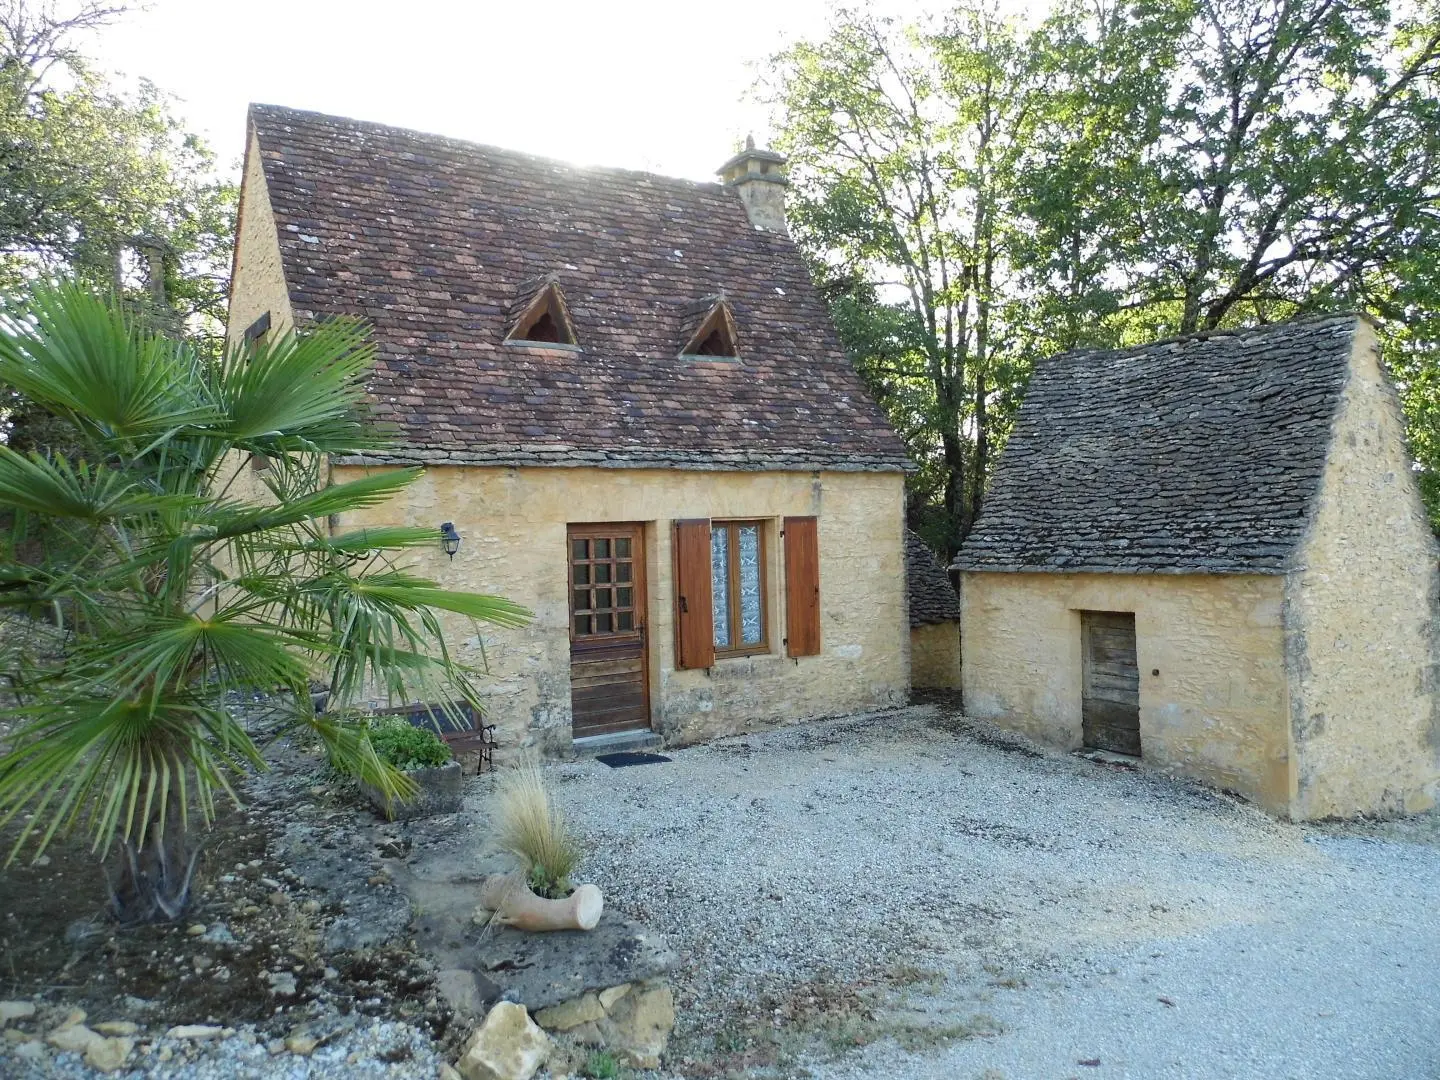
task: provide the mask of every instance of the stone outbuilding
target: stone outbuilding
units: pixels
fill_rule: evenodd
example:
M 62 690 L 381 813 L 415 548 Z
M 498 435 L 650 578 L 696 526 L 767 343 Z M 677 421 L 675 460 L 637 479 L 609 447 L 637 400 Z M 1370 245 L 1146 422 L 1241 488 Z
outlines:
M 906 531 L 906 567 L 910 630 L 910 668 L 912 690 L 956 689 L 960 688 L 961 668 L 960 609 L 957 595 L 945 570 L 928 544 L 914 531 Z
M 853 370 L 784 222 L 784 158 L 749 146 L 720 168 L 721 183 L 701 183 L 624 170 L 590 169 L 413 131 L 270 106 L 251 107 L 228 325 L 232 345 L 333 317 L 358 315 L 371 325 L 379 359 L 370 384 L 375 415 L 399 432 L 396 447 L 382 456 L 329 462 L 335 480 L 416 463 L 426 470 L 402 500 L 334 522 L 335 529 L 396 523 L 444 528 L 457 552 L 420 554 L 417 571 L 445 586 L 503 595 L 536 612 L 523 630 L 482 632 L 457 619 L 447 629 L 459 658 L 489 667 L 487 710 L 503 752 L 530 745 L 553 755 L 581 748 L 684 742 L 767 724 L 903 703 L 908 690 L 903 504 L 907 452 Z
M 965 709 L 1056 745 L 1115 750 L 1237 792 L 1291 819 L 1416 811 L 1433 806 L 1440 769 L 1440 595 L 1436 542 L 1423 511 L 1396 394 L 1382 371 L 1373 327 L 1364 317 L 1334 316 L 1240 331 L 1203 334 L 1120 351 L 1081 351 L 1041 362 L 997 466 L 987 505 L 960 552 Z

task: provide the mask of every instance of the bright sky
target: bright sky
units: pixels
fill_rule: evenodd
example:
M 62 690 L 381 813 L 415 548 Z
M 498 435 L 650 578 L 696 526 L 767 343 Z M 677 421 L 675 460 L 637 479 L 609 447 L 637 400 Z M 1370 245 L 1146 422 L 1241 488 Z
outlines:
M 103 69 L 147 78 L 182 99 L 177 109 L 193 129 L 208 137 L 226 168 L 242 154 L 246 104 L 255 101 L 310 109 L 426 130 L 588 164 L 623 166 L 707 180 L 747 133 L 766 138 L 766 110 L 743 99 L 762 61 L 789 41 L 822 33 L 827 0 L 476 0 L 238 0 L 150 0 L 147 6 L 83 45 Z

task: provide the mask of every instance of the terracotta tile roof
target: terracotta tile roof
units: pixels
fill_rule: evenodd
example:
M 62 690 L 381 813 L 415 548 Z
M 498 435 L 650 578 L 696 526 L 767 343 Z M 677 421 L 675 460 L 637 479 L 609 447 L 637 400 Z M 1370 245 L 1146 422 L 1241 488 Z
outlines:
M 753 229 L 737 196 L 720 186 L 612 169 L 580 169 L 532 156 L 369 123 L 257 104 L 250 111 L 280 236 L 283 266 L 297 322 L 350 313 L 371 321 L 381 358 L 371 387 L 379 418 L 400 425 L 403 446 L 392 459 L 512 464 L 897 470 L 909 467 L 903 447 L 851 368 L 794 245 L 787 238 Z M 545 350 L 502 344 L 509 323 L 548 274 L 560 284 L 582 351 Z M 743 344 L 743 362 L 694 363 L 677 359 L 697 307 L 722 293 L 732 309 Z
M 1328 456 L 1333 420 L 1347 374 L 1357 316 L 1343 315 L 1187 337 L 1119 351 L 1083 351 L 1053 358 L 1038 365 L 994 474 L 987 503 L 954 564 L 964 570 L 1037 571 L 1282 573 L 1306 526 Z
M 946 572 L 934 552 L 918 534 L 907 530 L 906 539 L 906 564 L 910 627 L 958 620 L 960 616 L 958 598 Z

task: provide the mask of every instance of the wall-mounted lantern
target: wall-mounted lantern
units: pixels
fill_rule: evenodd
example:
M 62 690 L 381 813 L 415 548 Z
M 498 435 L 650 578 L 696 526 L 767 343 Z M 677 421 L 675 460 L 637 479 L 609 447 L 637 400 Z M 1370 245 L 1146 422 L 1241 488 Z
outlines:
M 452 559 L 461 546 L 461 537 L 455 529 L 453 522 L 443 522 L 440 528 L 442 550 Z

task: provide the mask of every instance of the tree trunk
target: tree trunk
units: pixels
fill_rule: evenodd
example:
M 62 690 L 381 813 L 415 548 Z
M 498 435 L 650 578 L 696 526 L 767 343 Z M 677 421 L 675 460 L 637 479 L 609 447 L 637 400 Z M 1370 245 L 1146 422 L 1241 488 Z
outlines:
M 945 468 L 944 502 L 947 526 L 945 541 L 945 555 L 947 560 L 953 559 L 960 540 L 968 529 L 964 519 L 965 511 L 965 484 L 966 458 L 964 445 L 958 433 L 952 429 L 942 432 L 942 445 Z
M 172 808 L 167 821 L 154 820 L 150 823 L 143 845 L 130 838 L 119 838 L 104 868 L 109 888 L 109 913 L 123 925 L 175 921 L 185 913 L 191 902 L 190 888 L 200 848 L 192 842 L 177 808 Z
M 967 535 L 978 519 L 984 498 L 989 445 L 988 440 L 987 387 L 984 368 L 977 364 L 974 402 L 975 446 L 973 460 L 973 475 L 968 518 L 965 529 Z

